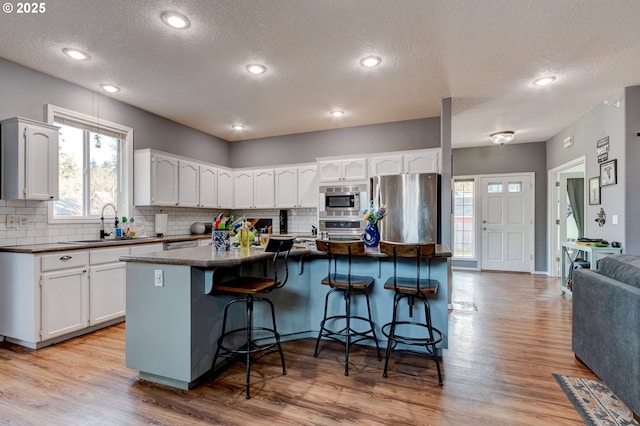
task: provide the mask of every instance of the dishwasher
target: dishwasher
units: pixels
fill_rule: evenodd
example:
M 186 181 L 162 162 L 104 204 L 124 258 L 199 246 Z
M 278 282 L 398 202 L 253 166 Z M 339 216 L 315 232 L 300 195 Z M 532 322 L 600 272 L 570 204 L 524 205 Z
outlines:
M 188 248 L 199 247 L 199 241 L 197 240 L 186 240 L 188 241 L 183 241 L 165 242 L 163 245 L 163 250 L 167 251 L 168 250 L 172 250 L 184 248 Z

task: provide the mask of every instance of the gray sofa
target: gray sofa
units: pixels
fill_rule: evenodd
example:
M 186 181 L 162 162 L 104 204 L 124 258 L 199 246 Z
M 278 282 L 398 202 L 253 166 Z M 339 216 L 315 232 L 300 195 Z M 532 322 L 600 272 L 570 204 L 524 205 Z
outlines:
M 572 347 L 574 354 L 609 387 L 634 413 L 636 417 L 640 415 L 640 256 L 628 255 L 615 255 L 606 257 L 600 260 L 597 271 L 582 269 L 575 270 L 573 277 L 573 302 Z

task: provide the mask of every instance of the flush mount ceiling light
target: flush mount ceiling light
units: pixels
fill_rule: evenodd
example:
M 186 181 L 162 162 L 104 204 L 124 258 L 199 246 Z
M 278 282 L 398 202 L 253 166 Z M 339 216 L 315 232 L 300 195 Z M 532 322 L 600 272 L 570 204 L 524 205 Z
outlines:
M 330 112 L 330 115 L 336 118 L 340 117 L 344 115 L 344 111 L 336 110 Z
M 243 125 L 239 124 L 235 124 L 231 126 L 233 130 L 239 131 L 244 129 L 246 127 Z
M 70 48 L 64 48 L 63 47 L 62 52 L 68 56 L 76 60 L 89 60 L 90 56 L 86 53 L 82 51 L 76 49 Z
M 258 64 L 249 64 L 246 66 L 246 70 L 251 73 L 255 75 L 257 75 L 265 73 L 267 69 L 264 65 Z
M 104 90 L 109 93 L 116 93 L 120 91 L 121 90 L 119 87 L 109 84 L 101 84 L 100 87 Z
M 177 12 L 170 12 L 169 11 L 161 13 L 161 18 L 164 23 L 169 26 L 176 29 L 185 29 L 189 27 L 190 23 L 189 19 L 185 16 Z
M 370 68 L 375 67 L 381 63 L 381 58 L 377 56 L 368 56 L 363 58 L 359 61 L 362 66 Z
M 514 140 L 515 135 L 513 131 L 503 131 L 501 132 L 496 132 L 491 134 L 490 136 L 491 140 L 494 144 L 498 144 L 502 145 L 506 143 L 508 143 Z
M 556 78 L 555 76 L 547 76 L 534 80 L 533 83 L 534 85 L 542 87 L 542 86 L 546 86 L 552 83 Z

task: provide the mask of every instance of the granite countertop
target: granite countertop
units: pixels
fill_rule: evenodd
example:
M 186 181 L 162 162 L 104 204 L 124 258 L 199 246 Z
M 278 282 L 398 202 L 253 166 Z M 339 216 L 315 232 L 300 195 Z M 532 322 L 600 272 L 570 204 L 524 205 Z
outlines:
M 60 242 L 40 244 L 5 246 L 0 246 L 0 252 L 6 252 L 34 254 L 52 252 L 89 249 L 97 248 L 112 247 L 127 245 L 147 244 L 207 239 L 212 237 L 208 234 L 185 234 L 183 235 L 157 237 L 146 237 L 123 239 L 108 239 L 103 241 L 95 240 L 82 240 L 82 243 L 66 242 Z
M 232 248 L 226 251 L 219 251 L 213 250 L 209 247 L 199 247 L 197 248 L 188 248 L 177 250 L 136 255 L 122 256 L 119 260 L 129 262 L 163 264 L 198 267 L 203 268 L 229 267 L 252 262 L 271 257 L 273 253 L 265 253 L 262 248 L 254 247 L 247 249 Z M 290 253 L 290 257 L 311 256 L 320 256 L 326 254 L 315 249 L 315 247 L 296 243 Z M 443 258 L 451 257 L 452 253 L 445 245 L 437 244 L 436 249 L 436 257 Z M 373 258 L 388 258 L 376 248 L 366 250 L 365 256 Z

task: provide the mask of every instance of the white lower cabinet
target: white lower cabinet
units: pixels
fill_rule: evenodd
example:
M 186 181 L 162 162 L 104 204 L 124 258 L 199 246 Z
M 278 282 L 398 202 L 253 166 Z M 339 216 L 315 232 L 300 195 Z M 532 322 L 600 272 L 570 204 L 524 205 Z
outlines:
M 53 272 L 43 273 L 40 280 L 41 286 L 41 310 L 42 314 L 41 321 L 41 340 L 46 340 L 86 328 L 88 324 L 88 305 L 87 301 L 88 291 L 88 276 L 86 268 L 74 268 Z
M 120 262 L 119 258 L 132 252 L 139 253 L 162 251 L 162 243 L 152 243 L 140 245 L 108 247 L 86 250 L 73 250 L 39 254 L 0 252 L 0 336 L 4 336 L 9 341 L 34 349 L 99 328 L 101 324 L 108 325 L 125 317 L 126 262 Z

